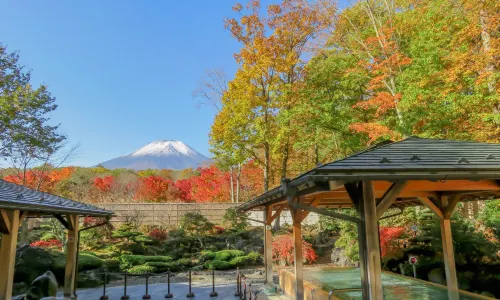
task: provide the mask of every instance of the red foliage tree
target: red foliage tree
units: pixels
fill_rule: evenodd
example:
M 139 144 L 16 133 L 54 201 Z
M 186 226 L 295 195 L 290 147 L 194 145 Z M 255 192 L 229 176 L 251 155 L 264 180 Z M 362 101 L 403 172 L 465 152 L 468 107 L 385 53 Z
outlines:
M 164 241 L 168 238 L 168 234 L 167 230 L 158 228 L 155 228 L 149 232 L 148 235 L 154 239 L 158 241 Z
M 180 179 L 175 182 L 175 187 L 177 188 L 179 195 L 179 199 L 185 202 L 190 202 L 193 200 L 191 192 L 192 190 L 192 180 L 190 179 Z
M 210 167 L 198 169 L 199 175 L 189 178 L 191 181 L 191 198 L 196 202 L 202 203 L 211 202 L 226 202 L 230 201 L 230 174 L 221 170 L 214 165 L 211 165 Z
M 4 177 L 4 180 L 31 188 L 39 190 L 44 192 L 53 193 L 55 188 L 56 184 L 62 180 L 69 178 L 72 174 L 74 170 L 74 167 L 66 167 L 62 168 L 50 170 L 36 169 L 28 170 L 25 174 L 21 173 L 15 175 L 11 175 Z
M 272 245 L 273 247 L 272 253 L 273 259 L 276 263 L 283 261 L 288 265 L 294 264 L 294 244 L 292 236 L 289 234 L 285 235 L 279 235 L 274 237 Z M 303 259 L 310 263 L 316 261 L 317 256 L 310 243 L 303 241 L 302 246 Z
M 115 181 L 115 178 L 112 176 L 106 176 L 104 177 L 98 177 L 94 178 L 93 186 L 99 190 L 103 192 L 109 192 L 111 189 Z
M 401 237 L 405 230 L 404 227 L 380 227 L 380 240 L 381 254 L 383 257 L 392 252 L 398 248 L 398 239 Z
M 170 188 L 174 186 L 172 180 L 164 178 L 159 176 L 154 176 L 152 175 L 144 178 L 140 178 L 134 199 L 142 201 L 163 202 L 175 199 L 174 191 Z
M 58 240 L 54 239 L 53 240 L 43 241 L 36 241 L 30 244 L 31 247 L 50 248 L 61 248 L 62 246 L 62 242 Z

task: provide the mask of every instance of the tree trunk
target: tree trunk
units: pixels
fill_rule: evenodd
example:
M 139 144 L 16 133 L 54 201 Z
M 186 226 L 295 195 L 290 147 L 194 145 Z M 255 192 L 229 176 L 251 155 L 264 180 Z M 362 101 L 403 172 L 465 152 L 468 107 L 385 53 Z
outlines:
M 239 203 L 240 190 L 240 186 L 241 168 L 242 168 L 241 164 L 238 164 L 236 179 L 236 202 Z
M 234 188 L 233 171 L 233 167 L 230 167 L 230 172 L 229 170 L 230 178 L 230 192 L 231 202 L 234 203 L 235 201 L 234 192 Z

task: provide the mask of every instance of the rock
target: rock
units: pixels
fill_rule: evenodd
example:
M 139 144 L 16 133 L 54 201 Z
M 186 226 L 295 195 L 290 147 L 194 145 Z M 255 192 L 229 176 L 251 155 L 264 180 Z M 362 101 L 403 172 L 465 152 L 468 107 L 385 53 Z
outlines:
M 431 282 L 444 285 L 446 284 L 444 272 L 442 268 L 434 268 L 436 269 L 432 269 L 428 274 L 428 280 Z
M 14 278 L 14 282 L 25 282 L 26 284 L 30 284 L 39 276 L 50 270 L 53 260 L 53 258 L 51 254 L 42 248 L 21 246 L 16 253 L 16 260 Z
M 22 295 L 18 295 L 11 298 L 13 300 L 25 300 L 25 296 L 23 293 Z
M 57 293 L 58 284 L 56 279 L 54 275 L 51 271 L 47 271 L 47 272 L 40 276 L 35 279 L 31 285 L 26 295 L 26 300 L 38 300 L 45 297 L 55 297 Z
M 90 270 L 79 272 L 77 279 L 77 287 L 80 288 L 88 288 L 97 287 L 103 285 L 103 281 L 104 277 L 102 273 L 104 273 L 104 269 L 98 269 L 94 270 Z M 107 283 L 109 283 L 110 277 L 109 275 L 107 278 Z
M 332 252 L 331 257 L 331 261 L 333 265 L 341 267 L 356 267 L 358 264 L 358 262 L 354 262 L 349 258 L 345 255 L 345 251 L 339 248 L 335 248 Z

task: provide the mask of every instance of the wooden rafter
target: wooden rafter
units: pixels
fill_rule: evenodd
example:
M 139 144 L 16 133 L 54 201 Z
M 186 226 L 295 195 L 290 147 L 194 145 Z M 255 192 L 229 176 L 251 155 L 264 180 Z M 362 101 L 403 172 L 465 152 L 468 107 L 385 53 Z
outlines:
M 71 222 L 71 218 L 66 218 L 69 220 L 64 219 L 64 217 L 59 214 L 54 214 L 54 217 L 68 230 L 72 230 L 73 228 L 73 224 L 69 223 Z
M 299 209 L 317 213 L 318 214 L 326 215 L 332 217 L 352 222 L 356 223 L 359 222 L 359 219 L 354 217 L 334 212 L 329 210 L 313 207 L 299 203 L 293 203 L 292 205 L 295 209 L 299 210 Z
M 389 189 L 386 192 L 379 203 L 376 208 L 377 212 L 377 217 L 380 219 L 385 212 L 396 200 L 401 191 L 402 191 L 407 184 L 407 181 L 399 181 L 394 183 L 393 183 Z
M 286 206 L 286 204 L 285 206 L 284 204 L 279 207 L 278 208 L 275 212 L 269 219 L 270 220 L 266 220 L 267 224 L 270 224 L 279 216 Z
M 315 207 L 313 208 L 317 207 L 318 204 L 320 200 L 318 199 L 313 199 L 309 204 L 310 207 Z M 311 211 L 306 210 L 302 210 L 302 217 L 301 215 L 302 220 L 300 221 L 302 221 L 307 217 L 310 212 Z

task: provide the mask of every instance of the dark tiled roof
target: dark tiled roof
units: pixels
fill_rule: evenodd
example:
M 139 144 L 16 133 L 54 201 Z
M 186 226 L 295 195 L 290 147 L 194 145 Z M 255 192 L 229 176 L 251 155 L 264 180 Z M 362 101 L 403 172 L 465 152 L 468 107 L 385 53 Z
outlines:
M 317 167 L 291 180 L 292 185 L 306 182 L 325 175 L 324 180 L 333 180 L 334 177 L 340 180 L 352 181 L 365 180 L 397 180 L 400 175 L 410 180 L 441 179 L 451 178 L 458 179 L 477 179 L 481 178 L 500 179 L 500 144 L 485 143 L 437 139 L 430 139 L 415 137 L 411 137 L 398 142 L 386 141 L 348 157 Z M 259 205 L 274 202 L 283 197 L 283 188 L 279 186 L 239 206 L 237 210 L 246 210 Z
M 51 194 L 38 191 L 19 185 L 1 180 L 0 181 L 0 208 L 9 209 L 19 209 L 25 211 L 43 214 L 41 215 L 54 214 L 75 214 L 93 216 L 110 216 L 114 213 L 88 204 L 82 203 L 57 196 Z
M 399 169 L 403 170 L 412 169 L 418 170 L 423 169 L 438 169 L 442 170 L 446 169 L 450 170 L 463 169 L 500 170 L 500 144 L 494 144 L 464 141 L 429 139 L 415 137 L 411 137 L 401 141 L 373 147 L 343 159 L 322 166 L 315 169 L 317 173 L 352 170 L 376 170 Z

